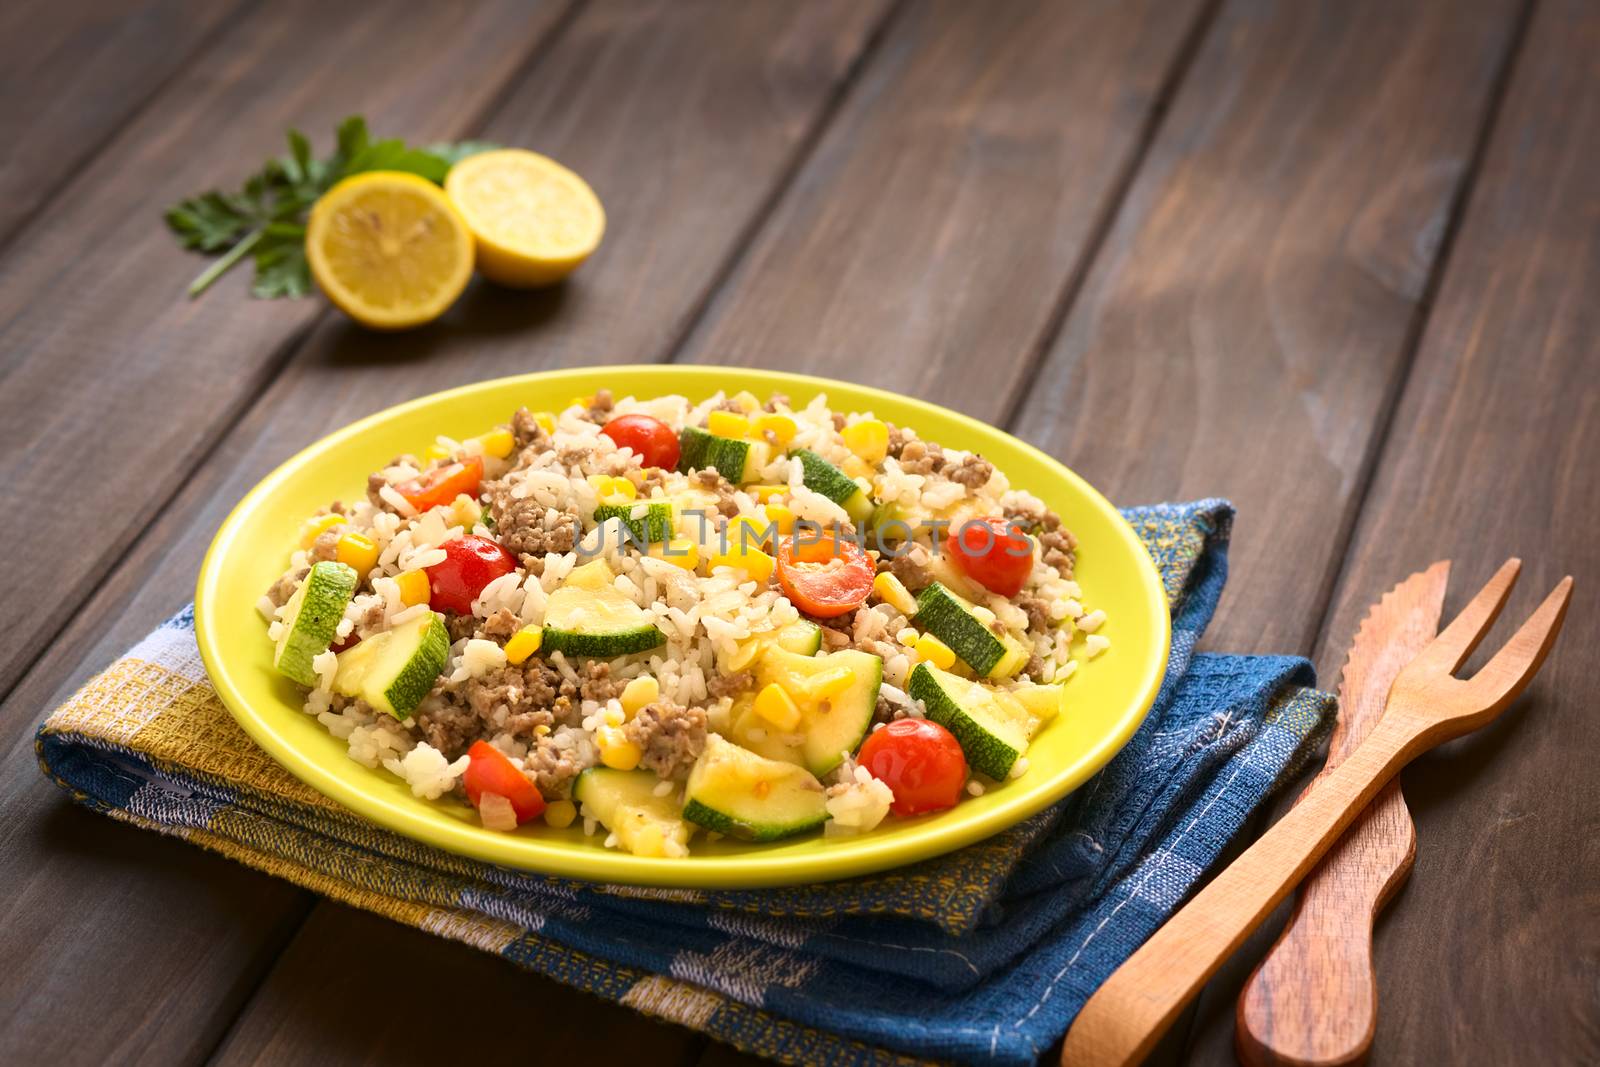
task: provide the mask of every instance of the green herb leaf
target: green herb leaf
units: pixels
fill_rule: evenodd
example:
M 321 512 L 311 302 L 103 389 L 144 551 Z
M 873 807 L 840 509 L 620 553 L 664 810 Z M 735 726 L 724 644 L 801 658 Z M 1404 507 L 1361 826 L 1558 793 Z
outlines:
M 287 130 L 288 154 L 267 160 L 234 194 L 211 190 L 183 200 L 166 210 L 164 220 L 183 248 L 217 257 L 189 286 L 189 296 L 198 296 L 246 256 L 253 260 L 256 273 L 251 292 L 259 298 L 298 297 L 315 291 L 303 247 L 309 213 L 314 202 L 338 181 L 353 174 L 377 170 L 406 172 L 441 185 L 450 167 L 465 156 L 498 147 L 484 142 L 441 143 L 421 148 L 409 147 L 400 139 L 372 140 L 363 116 L 349 116 L 337 126 L 334 152 L 322 159 L 315 158 L 310 141 L 299 130 Z

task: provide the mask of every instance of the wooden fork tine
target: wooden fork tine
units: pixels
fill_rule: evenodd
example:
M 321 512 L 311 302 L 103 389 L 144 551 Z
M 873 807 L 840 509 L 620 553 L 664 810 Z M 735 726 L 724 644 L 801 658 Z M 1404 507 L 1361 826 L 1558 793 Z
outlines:
M 1569 602 L 1573 580 L 1571 575 L 1564 577 L 1506 644 L 1477 672 L 1467 681 L 1469 697 L 1490 713 L 1503 709 L 1520 694 L 1538 671 L 1560 632 Z
M 1449 674 L 1456 670 L 1474 650 L 1488 631 L 1503 607 L 1520 570 L 1521 559 L 1513 557 L 1507 561 L 1439 635 L 1419 653 L 1408 669 Z

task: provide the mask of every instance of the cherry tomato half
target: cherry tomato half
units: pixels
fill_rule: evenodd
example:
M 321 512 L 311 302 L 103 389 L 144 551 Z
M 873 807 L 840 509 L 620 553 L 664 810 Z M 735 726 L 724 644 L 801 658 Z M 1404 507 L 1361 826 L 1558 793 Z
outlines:
M 890 788 L 895 798 L 890 808 L 896 815 L 907 816 L 954 807 L 968 778 L 968 767 L 960 744 L 948 730 L 931 720 L 906 718 L 893 721 L 869 734 L 859 753 L 858 763 Z
M 511 804 L 519 824 L 532 820 L 544 812 L 546 803 L 535 787 L 500 750 L 481 740 L 473 743 L 468 750 L 469 764 L 463 775 L 463 784 L 469 800 L 476 807 L 485 792 L 504 796 Z
M 779 583 L 785 594 L 800 611 L 818 618 L 832 618 L 851 612 L 865 602 L 871 590 L 876 569 L 862 548 L 848 538 L 822 534 L 820 541 L 799 543 L 793 536 L 780 541 L 776 558 L 776 572 Z
M 446 554 L 446 560 L 425 569 L 430 585 L 430 604 L 434 609 L 463 615 L 470 614 L 472 602 L 490 582 L 515 569 L 515 561 L 508 551 L 493 540 L 475 535 L 466 535 L 445 542 L 440 546 Z
M 680 455 L 679 437 L 667 424 L 650 416 L 641 414 L 626 414 L 610 420 L 600 430 L 620 447 L 627 447 L 640 457 L 645 466 L 671 470 L 676 468 Z
M 409 481 L 396 486 L 396 490 L 419 512 L 424 512 L 434 507 L 448 505 L 461 493 L 476 498 L 484 470 L 482 457 L 472 456 L 461 461 L 434 468 Z
M 951 532 L 946 541 L 945 548 L 963 572 L 992 592 L 1007 597 L 1015 596 L 1021 589 L 1033 566 L 1033 548 L 1031 540 L 1019 527 L 1000 517 L 989 517 L 967 521 Z

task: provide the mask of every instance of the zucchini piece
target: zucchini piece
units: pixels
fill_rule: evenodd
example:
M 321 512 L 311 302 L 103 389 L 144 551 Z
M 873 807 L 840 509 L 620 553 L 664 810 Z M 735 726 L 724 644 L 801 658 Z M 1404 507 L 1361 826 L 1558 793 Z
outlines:
M 774 759 L 786 759 L 800 764 L 819 777 L 832 771 L 861 744 L 871 726 L 883 673 L 883 660 L 876 655 L 858 650 L 844 650 L 820 656 L 803 655 L 769 645 L 756 668 L 758 687 L 779 684 L 802 712 L 799 726 L 788 734 L 780 733 L 752 710 L 739 716 L 731 732 L 734 740 Z M 813 681 L 835 676 L 841 667 L 852 676 L 847 686 L 825 698 L 810 692 Z M 751 728 L 760 729 L 769 741 L 778 741 L 777 745 L 747 744 Z M 799 744 L 792 746 L 785 742 L 788 736 L 799 737 Z
M 859 484 L 834 465 L 812 450 L 802 448 L 792 450 L 791 455 L 800 461 L 802 468 L 802 481 L 805 486 L 841 506 L 858 526 L 868 523 L 874 508 L 873 502 Z
M 674 858 L 687 855 L 689 838 L 694 828 L 682 818 L 682 797 L 675 791 L 665 796 L 656 796 L 655 791 L 660 779 L 650 771 L 623 771 L 601 766 L 584 770 L 574 782 L 573 797 L 581 806 L 583 816 L 595 819 L 617 836 L 617 844 L 633 855 Z
M 609 659 L 617 656 L 650 650 L 664 643 L 666 637 L 650 622 L 648 614 L 614 586 L 612 573 L 605 560 L 596 560 L 573 570 L 562 585 L 552 592 L 547 603 L 541 645 L 543 649 L 581 657 Z
M 688 777 L 683 818 L 708 829 L 749 841 L 771 841 L 816 829 L 827 820 L 824 787 L 811 773 L 790 763 L 767 759 L 711 733 L 705 750 Z
M 924 703 L 928 718 L 947 728 L 958 740 L 972 769 L 1004 782 L 1018 758 L 1025 752 L 1038 721 L 1009 693 L 989 688 L 978 682 L 964 679 L 923 662 L 918 664 L 911 674 L 908 684 L 908 694 Z
M 1007 678 L 1016 674 L 1027 662 L 1028 652 L 1017 640 L 1006 634 L 995 634 L 972 604 L 936 580 L 918 595 L 915 622 L 940 640 L 979 675 L 995 679 Z
M 713 468 L 736 486 L 758 481 L 761 469 L 771 462 L 773 455 L 772 446 L 764 441 L 740 440 L 715 436 L 698 427 L 685 427 L 680 433 L 680 458 L 678 470 L 684 474 L 696 469 Z
M 664 501 L 633 501 L 625 504 L 601 504 L 596 507 L 593 516 L 594 523 L 598 525 L 612 518 L 620 518 L 635 540 L 644 545 L 664 543 L 669 540 L 674 527 L 673 505 Z
M 799 619 L 778 630 L 771 640 L 780 649 L 806 656 L 814 655 L 821 649 L 821 625 L 806 619 Z
M 311 661 L 327 651 L 336 637 L 337 628 L 359 580 L 356 570 L 346 564 L 333 561 L 319 561 L 313 565 L 305 578 L 287 603 L 282 618 L 283 629 L 277 641 L 273 663 L 280 673 L 303 685 L 315 687 L 319 679 Z
M 434 611 L 365 639 L 339 655 L 334 690 L 344 696 L 362 698 L 375 709 L 403 721 L 430 692 L 448 660 L 450 641 L 443 617 Z

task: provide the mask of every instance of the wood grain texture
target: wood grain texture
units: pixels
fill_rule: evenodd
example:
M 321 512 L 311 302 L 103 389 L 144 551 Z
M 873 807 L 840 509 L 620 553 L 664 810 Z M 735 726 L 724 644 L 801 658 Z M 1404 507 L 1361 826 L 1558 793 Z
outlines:
M 1549 1064 L 1600 1060 L 1594 978 L 1600 955 L 1600 780 L 1592 771 L 1600 730 L 1590 693 L 1600 664 L 1600 617 L 1594 610 L 1600 553 L 1592 528 L 1600 484 L 1600 302 L 1600 185 L 1600 10 L 1582 1 L 1540 5 L 1404 396 L 1343 576 L 1328 632 L 1333 649 L 1352 631 L 1359 607 L 1387 578 L 1441 554 L 1452 557 L 1458 582 L 1468 585 L 1509 552 L 1525 555 L 1524 587 L 1507 612 L 1513 619 L 1563 572 L 1577 576 L 1580 600 L 1560 645 L 1523 704 L 1482 736 L 1450 747 L 1408 769 L 1403 782 L 1421 840 L 1416 871 L 1378 935 L 1376 951 L 1385 1002 L 1395 1007 L 1379 1015 L 1375 1059 L 1380 1062 L 1513 1062 L 1534 1053 Z
M 1521 567 L 1514 558 L 1503 565 L 1456 619 L 1397 673 L 1378 722 L 1347 756 L 1325 773 L 1289 811 L 1204 886 L 1133 953 L 1089 998 L 1069 1028 L 1060 1058 L 1063 1065 L 1092 1064 L 1102 1067 L 1134 1067 L 1144 1060 L 1189 1001 L 1316 864 L 1398 771 L 1423 753 L 1488 726 L 1514 701 L 1539 671 L 1560 634 L 1571 595 L 1573 578 L 1565 577 L 1482 668 L 1466 681 L 1450 676 L 1494 622 Z
M 1600 623 L 1593 608 L 1600 552 L 1591 530 L 1600 473 L 1591 459 L 1600 447 L 1600 305 L 1600 200 L 1592 176 L 1600 162 L 1600 13 L 1584 2 L 1540 5 L 1514 68 L 1510 87 L 1347 558 L 1317 657 L 1326 672 L 1348 644 L 1363 606 L 1396 576 L 1447 555 L 1457 582 L 1468 587 L 1509 552 L 1523 553 L 1526 574 L 1507 613 L 1515 619 L 1563 572 L 1576 576 L 1579 593 L 1562 642 L 1522 703 L 1481 735 L 1446 747 L 1410 766 L 1401 781 L 1420 839 L 1415 871 L 1378 926 L 1374 946 L 1382 1000 L 1372 1061 L 1379 1064 L 1519 1062 L 1590 1063 L 1600 1059 L 1593 976 L 1600 961 L 1600 837 L 1600 783 L 1591 771 L 1600 733 L 1590 694 L 1600 659 Z M 1220 1065 L 1233 1062 L 1233 1005 L 1246 970 L 1219 976 L 1192 1044 L 1193 1063 Z M 1246 967 L 1266 946 L 1240 954 Z
M 1365 1061 L 1374 1034 L 1378 1001 L 1372 958 L 1372 921 L 1410 872 L 1416 849 L 1414 828 L 1397 781 L 1389 783 L 1359 815 L 1301 887 L 1290 920 L 1276 944 L 1252 976 L 1238 1002 L 1236 1046 L 1242 1061 L 1251 1065 L 1342 1065 Z M 1390 589 L 1364 618 L 1342 670 L 1339 686 L 1339 715 L 1329 744 L 1326 764 L 1312 786 L 1352 753 L 1382 717 L 1389 689 L 1398 673 L 1436 634 L 1448 580 L 1449 562 L 1444 560 Z
M 827 5 L 694 5 L 669 18 L 663 3 L 585 9 L 527 72 L 510 86 L 482 132 L 501 142 L 533 145 L 581 169 L 612 206 L 613 229 L 602 251 L 564 288 L 530 296 L 476 285 L 448 321 L 420 334 L 379 338 L 327 317 L 316 325 L 252 408 L 237 420 L 62 635 L 0 708 L 0 728 L 21 740 L 44 709 L 190 597 L 200 557 L 227 509 L 272 466 L 334 427 L 402 399 L 461 382 L 579 361 L 602 352 L 617 360 L 663 358 L 676 324 L 687 319 L 740 241 L 771 188 L 781 182 L 888 6 L 837 0 Z M 86 1009 L 86 974 L 104 972 L 131 984 L 141 953 L 120 941 L 116 957 L 99 955 L 93 928 L 75 926 L 76 914 L 98 914 L 122 889 L 104 870 L 36 860 L 0 874 L 0 889 L 30 894 L 35 920 L 60 929 L 74 949 L 19 1035 L 0 1030 L 0 1047 L 39 1036 Z M 206 992 L 174 1005 L 158 981 L 133 991 L 129 1010 L 183 1021 L 233 1012 L 312 898 L 213 858 L 196 855 L 195 864 L 227 869 L 238 881 L 279 894 L 256 903 L 235 934 L 235 951 L 253 961 Z M 490 965 L 504 996 L 606 1033 L 637 1025 L 632 1012 L 556 987 L 462 945 L 438 943 L 438 950 L 475 974 Z M 182 885 L 137 901 L 164 917 L 135 929 L 139 937 L 166 936 L 195 950 Z M 319 956 L 319 966 L 376 989 L 392 987 L 393 969 L 381 954 L 353 959 Z M 17 805 L 0 808 L 0 823 L 13 818 L 31 823 L 67 801 L 33 772 Z M 272 1018 L 280 1051 L 316 1037 L 323 1020 L 307 1016 L 303 1032 L 277 1016 L 282 1004 L 251 1004 L 242 1026 L 254 1034 L 252 1018 Z M 443 1048 L 460 1037 L 460 1018 L 429 1012 L 415 1020 L 417 1049 Z M 680 144 L 729 145 L 697 179 Z M 76 822 L 38 842 L 46 855 L 72 854 Z M 360 935 L 409 947 L 419 936 L 391 923 Z M 694 1040 L 685 1030 L 651 1027 L 661 1048 L 680 1049 Z M 526 1057 L 525 1032 L 496 1031 L 507 1057 Z M 617 212 L 648 202 L 659 217 L 616 227 Z M 236 312 L 250 309 L 239 293 L 210 296 Z M 17 981 L 44 983 L 31 960 Z M 208 878 L 226 892 L 240 893 L 227 877 Z M 660 162 L 675 158 L 676 176 L 665 179 Z M 720 213 L 700 202 L 713 189 Z M 719 108 L 725 95 L 745 103 Z M 314 937 L 300 951 L 318 954 Z
M 203 261 L 179 249 L 160 220 L 170 202 L 212 185 L 233 183 L 283 145 L 284 128 L 299 125 L 324 146 L 341 117 L 362 110 L 378 132 L 401 131 L 417 140 L 464 134 L 561 12 L 561 4 L 329 4 L 295 0 L 263 6 L 234 24 L 152 100 L 78 176 L 76 193 L 18 235 L 0 266 L 0 537 L 16 548 L 9 594 L 0 601 L 0 691 L 8 690 L 20 671 L 147 522 L 282 358 L 282 348 L 320 313 L 319 302 L 247 300 L 248 270 L 241 270 L 197 301 L 186 301 L 183 290 Z M 62 472 L 82 466 L 88 452 L 95 456 L 94 492 L 63 494 Z
M 1311 652 L 1318 619 L 1372 460 L 1378 427 L 1391 409 L 1443 231 L 1453 212 L 1496 77 L 1510 50 L 1519 5 L 1503 0 L 1449 4 L 1371 0 L 1301 3 L 1239 0 L 1225 5 L 1177 96 L 1084 285 L 1022 406 L 1014 431 L 1058 456 L 1121 504 L 1225 495 L 1240 508 L 1227 593 L 1207 645 L 1239 652 Z
M 673 1064 L 677 1045 L 691 1039 L 687 1031 L 669 1029 L 623 1009 L 600 1010 L 599 1000 L 580 996 L 550 980 L 517 973 L 506 961 L 342 905 L 319 906 L 210 1062 L 215 1067 L 315 1064 L 432 1065 L 477 1062 L 551 1064 L 566 1062 Z M 425 999 L 414 1011 L 404 1011 L 405 1001 Z
M 1103 214 L 1109 211 L 1152 119 L 1157 100 L 1202 6 L 1194 2 L 969 4 L 957 0 L 914 5 L 903 14 L 874 63 L 684 349 L 685 360 L 805 370 L 910 393 L 992 421 L 1004 419 Z
M 239 0 L 209 3 L 198 0 L 145 0 L 110 4 L 100 0 L 13 0 L 0 8 L 0 137 L 7 148 L 0 160 L 0 248 L 27 218 L 73 183 L 74 175 L 94 153 L 220 27 L 243 8 Z

